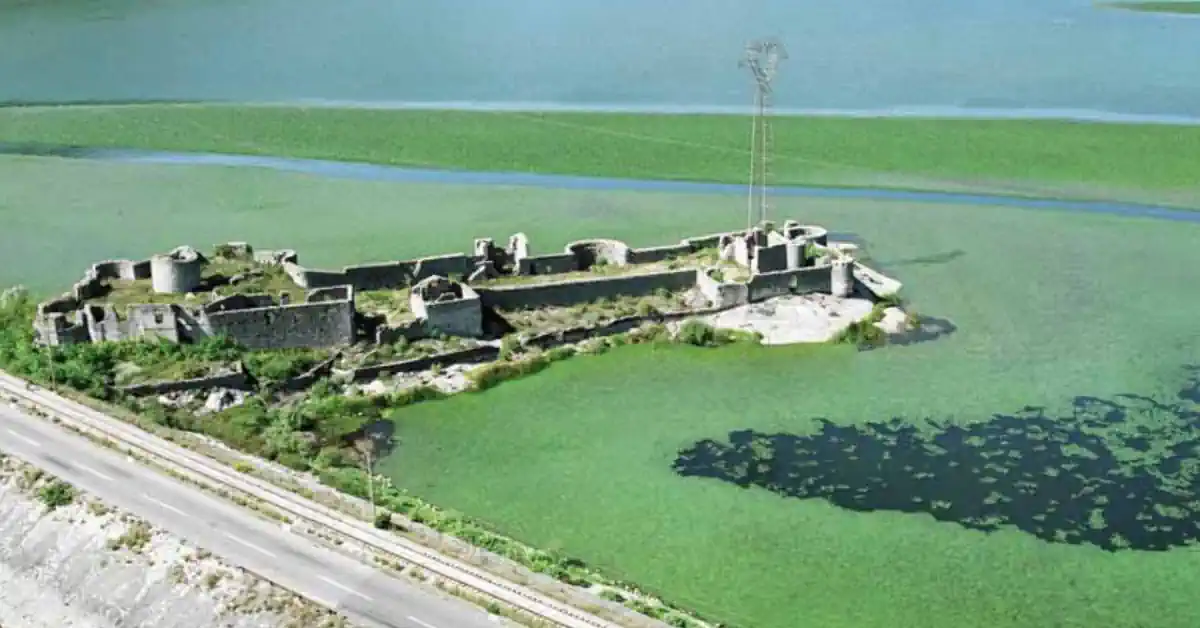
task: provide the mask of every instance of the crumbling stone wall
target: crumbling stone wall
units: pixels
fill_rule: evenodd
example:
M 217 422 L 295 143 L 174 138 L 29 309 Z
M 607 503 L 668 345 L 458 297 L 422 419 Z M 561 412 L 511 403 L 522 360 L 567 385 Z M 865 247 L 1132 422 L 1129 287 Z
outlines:
M 272 296 L 264 294 L 255 295 L 235 294 L 216 298 L 204 305 L 203 308 L 206 313 L 211 313 L 242 309 L 265 307 L 275 305 L 276 301 Z
M 368 381 L 387 375 L 399 373 L 419 372 L 430 368 L 435 365 L 446 366 L 477 363 L 495 360 L 499 355 L 499 348 L 491 345 L 482 345 L 474 347 L 428 356 L 383 364 L 373 365 L 351 369 L 343 375 L 354 381 Z
M 578 270 L 587 270 L 598 264 L 605 264 L 617 266 L 624 266 L 630 264 L 630 249 L 624 242 L 608 239 L 593 239 L 573 242 L 568 244 L 565 250 L 576 257 Z
M 179 342 L 181 338 L 179 320 L 179 315 L 183 308 L 164 304 L 140 304 L 129 306 L 126 313 L 127 321 L 126 331 L 127 337 L 148 339 L 149 340 L 160 339 L 172 342 Z
M 377 290 L 409 286 L 424 278 L 437 275 L 446 276 L 466 276 L 474 266 L 473 258 L 460 253 L 409 260 L 346 266 L 341 271 L 310 269 L 295 263 L 283 263 L 285 270 L 297 285 L 307 289 L 345 285 L 353 286 L 355 290 Z
M 392 344 L 402 339 L 411 340 L 416 340 L 428 337 L 431 330 L 427 329 L 424 320 L 413 320 L 395 326 L 381 325 L 375 328 L 374 339 L 376 344 Z
M 106 304 L 102 305 L 86 305 L 82 311 L 82 319 L 88 331 L 90 342 L 119 341 L 126 338 L 126 330 L 119 319 L 112 305 Z
M 755 250 L 752 261 L 753 272 L 760 273 L 776 272 L 788 269 L 788 249 L 789 243 L 785 242 L 763 247 L 759 247 Z
M 896 294 L 903 287 L 900 282 L 858 262 L 854 262 L 852 270 L 854 281 L 854 291 L 867 297 L 876 300 Z
M 240 364 L 235 364 L 233 369 L 229 372 L 203 377 L 172 381 L 162 381 L 128 385 L 120 387 L 121 391 L 134 396 L 156 395 L 174 392 L 215 388 L 224 388 L 240 390 L 251 390 L 249 376 Z
M 778 296 L 795 293 L 800 294 L 812 292 L 829 292 L 831 285 L 831 267 L 823 266 L 756 274 L 748 283 L 748 300 L 754 302 Z
M 666 261 L 691 253 L 697 250 L 690 241 L 685 240 L 678 244 L 634 249 L 629 250 L 629 263 L 636 264 L 645 264 Z
M 143 261 L 113 260 L 94 263 L 70 292 L 39 304 L 34 326 L 42 343 L 53 344 L 149 337 L 185 342 L 223 333 L 250 348 L 331 347 L 354 343 L 360 325 L 379 342 L 421 338 L 436 330 L 455 335 L 477 336 L 482 333 L 483 307 L 511 309 L 569 305 L 622 296 L 644 296 L 660 290 L 677 291 L 695 287 L 718 308 L 793 292 L 845 290 L 846 274 L 834 282 L 829 255 L 814 260 L 804 259 L 805 243 L 827 245 L 827 232 L 820 227 L 788 221 L 779 232 L 761 228 L 693 237 L 671 245 L 634 249 L 615 239 L 582 240 L 568 244 L 564 253 L 530 256 L 528 238 L 523 234 L 512 235 L 505 249 L 497 248 L 489 238 L 476 239 L 471 255 L 453 254 L 385 263 L 348 266 L 339 271 L 300 267 L 294 250 L 255 251 L 245 242 L 218 246 L 219 251 L 268 264 L 279 264 L 297 285 L 309 290 L 305 304 L 278 303 L 270 295 L 233 295 L 217 298 L 205 305 L 134 305 L 123 316 L 110 306 L 82 306 L 85 300 L 102 295 L 106 281 L 155 278 L 155 262 L 172 256 L 160 256 Z M 500 272 L 549 275 L 587 269 L 600 262 L 617 265 L 659 262 L 712 246 L 721 248 L 721 259 L 742 260 L 754 271 L 749 283 L 722 282 L 694 269 L 515 286 L 473 289 L 464 283 L 454 283 L 454 296 L 424 294 L 417 286 L 431 278 L 496 276 Z M 401 287 L 414 286 L 413 312 L 419 319 L 391 327 L 356 316 L 353 290 Z M 850 270 L 855 292 L 879 299 L 898 290 L 900 283 L 858 263 Z M 182 254 L 192 250 L 182 246 L 171 253 L 189 264 L 203 257 Z M 171 275 L 171 290 L 193 282 L 191 278 Z
M 283 262 L 282 267 L 296 285 L 305 289 L 311 289 L 348 284 L 346 273 L 342 271 L 337 271 L 307 268 L 293 262 Z
M 467 275 L 474 266 L 474 259 L 464 254 L 457 253 L 445 255 L 428 257 L 418 259 L 414 275 L 415 282 L 429 277 L 435 276 L 450 277 L 462 277 Z
M 596 278 L 497 288 L 476 288 L 484 306 L 510 310 L 549 306 L 568 306 L 579 303 L 593 301 L 603 298 L 609 299 L 621 296 L 645 296 L 660 290 L 677 291 L 694 287 L 696 283 L 696 269 L 686 269 L 634 275 Z
M 391 262 L 358 265 L 345 267 L 342 272 L 342 276 L 335 280 L 339 285 L 344 284 L 352 285 L 358 290 L 376 290 L 411 285 L 415 274 L 416 261 L 395 261 Z M 309 286 L 314 288 L 319 286 Z
M 316 348 L 329 348 L 352 344 L 356 338 L 355 311 L 352 288 L 345 287 L 345 298 L 340 299 L 213 312 L 206 313 L 207 323 L 204 327 L 209 334 L 226 336 L 251 349 Z
M 785 222 L 782 232 L 787 239 L 792 240 L 799 238 L 803 238 L 807 240 L 823 246 L 828 246 L 828 232 L 825 228 L 814 225 L 802 225 L 794 221 L 789 220 Z
M 86 325 L 81 322 L 82 316 L 80 312 L 63 313 L 59 312 L 51 312 L 39 315 L 34 319 L 34 330 L 39 341 L 48 346 L 59 346 L 80 343 L 89 341 L 89 333 Z
M 718 307 L 731 306 L 749 303 L 749 293 L 747 284 L 739 282 L 726 282 L 715 279 L 702 269 L 697 272 L 697 289 L 713 306 Z
M 419 319 L 423 319 L 426 329 L 439 331 L 448 335 L 467 337 L 477 337 L 483 334 L 483 313 L 479 295 L 467 285 L 439 276 L 434 276 L 421 280 L 412 290 L 410 296 L 410 311 Z
M 574 252 L 551 254 L 525 257 L 520 259 L 516 268 L 516 274 L 523 275 L 548 275 L 566 273 L 581 270 L 578 257 Z

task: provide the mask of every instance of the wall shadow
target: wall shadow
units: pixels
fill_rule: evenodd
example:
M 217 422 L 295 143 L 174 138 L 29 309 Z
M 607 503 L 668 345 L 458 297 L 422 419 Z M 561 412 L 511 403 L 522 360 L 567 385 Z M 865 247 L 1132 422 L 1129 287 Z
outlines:
M 1160 551 L 1200 541 L 1200 369 L 1191 365 L 1187 382 L 1174 400 L 1167 401 L 1131 394 L 1111 398 L 1077 397 L 1063 416 L 1051 416 L 1045 408 L 1028 407 L 968 426 L 925 420 L 920 426 L 900 418 L 857 426 L 843 426 L 821 419 L 818 433 L 803 435 L 737 430 L 729 433 L 727 443 L 704 439 L 680 451 L 672 467 L 680 476 L 714 478 L 743 487 L 761 487 L 785 497 L 826 500 L 841 507 L 864 512 L 883 510 L 925 514 L 975 530 L 990 531 L 1011 526 L 1049 542 L 1095 545 L 1110 551 L 1128 549 Z

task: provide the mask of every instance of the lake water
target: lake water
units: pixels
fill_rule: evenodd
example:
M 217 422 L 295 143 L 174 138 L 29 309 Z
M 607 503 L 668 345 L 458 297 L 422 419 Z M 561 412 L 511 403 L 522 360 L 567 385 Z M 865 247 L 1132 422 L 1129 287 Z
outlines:
M 145 99 L 322 100 L 386 103 L 419 101 L 524 102 L 587 105 L 731 107 L 749 102 L 749 80 L 736 65 L 745 40 L 772 34 L 783 38 L 791 53 L 777 80 L 777 102 L 781 108 L 858 110 L 944 108 L 1095 110 L 1133 114 L 1200 117 L 1200 20 L 1097 8 L 1088 0 L 862 0 L 852 3 L 817 0 L 505 0 L 338 0 L 0 0 L 0 101 L 63 101 Z

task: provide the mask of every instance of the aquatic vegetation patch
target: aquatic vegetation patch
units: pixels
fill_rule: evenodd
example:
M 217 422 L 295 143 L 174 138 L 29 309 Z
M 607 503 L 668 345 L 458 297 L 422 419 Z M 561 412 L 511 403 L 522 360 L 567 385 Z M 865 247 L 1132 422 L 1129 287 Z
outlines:
M 936 519 L 988 532 L 1011 526 L 1049 542 L 1096 545 L 1107 550 L 1166 550 L 1200 541 L 1200 398 L 1200 372 L 1193 365 L 1190 378 L 1173 400 L 1160 400 L 1132 394 L 1110 398 L 1076 397 L 1067 413 L 1058 417 L 1039 407 L 1028 407 L 969 425 L 897 418 L 846 426 L 819 419 L 820 430 L 810 434 L 767 433 L 751 429 L 731 431 L 724 441 L 705 439 L 682 450 L 672 467 L 680 476 L 715 478 L 744 488 L 759 487 L 792 499 L 823 499 L 846 509 L 868 512 L 884 510 L 928 514 Z

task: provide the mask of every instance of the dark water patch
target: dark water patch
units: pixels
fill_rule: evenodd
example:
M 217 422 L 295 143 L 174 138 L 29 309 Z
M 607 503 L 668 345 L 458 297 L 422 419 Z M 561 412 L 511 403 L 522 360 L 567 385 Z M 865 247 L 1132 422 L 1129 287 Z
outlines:
M 820 418 L 820 431 L 807 435 L 736 430 L 723 442 L 705 439 L 680 451 L 672 469 L 681 476 L 714 478 L 746 488 L 759 487 L 793 499 L 824 499 L 845 509 L 864 512 L 881 510 L 928 514 L 939 520 L 986 532 L 1012 526 L 1047 542 L 1095 545 L 1110 551 L 1125 549 L 1157 551 L 1193 544 L 1200 540 L 1200 407 L 1191 396 L 1200 384 L 1200 370 L 1192 367 L 1179 401 L 1166 401 L 1139 395 L 1118 395 L 1111 399 L 1079 396 L 1062 416 L 1052 416 L 1045 408 L 1028 407 L 968 426 L 936 421 L 915 422 L 899 418 L 857 426 L 842 426 Z
M 511 172 L 492 172 L 438 169 L 420 169 L 357 162 L 213 153 L 195 153 L 109 148 L 55 147 L 45 145 L 0 143 L 0 154 L 23 155 L 47 155 L 58 149 L 64 157 L 130 163 L 209 165 L 236 167 L 252 167 L 354 180 L 420 183 L 533 187 L 572 190 L 669 192 L 687 194 L 742 195 L 745 191 L 744 185 L 674 180 L 648 180 Z M 996 206 L 1031 209 L 1104 214 L 1200 223 L 1200 212 L 1162 206 L 1120 202 L 1032 198 L 1012 196 L 872 188 L 798 186 L 773 186 L 772 194 L 783 197 L 884 200 L 920 203 Z

